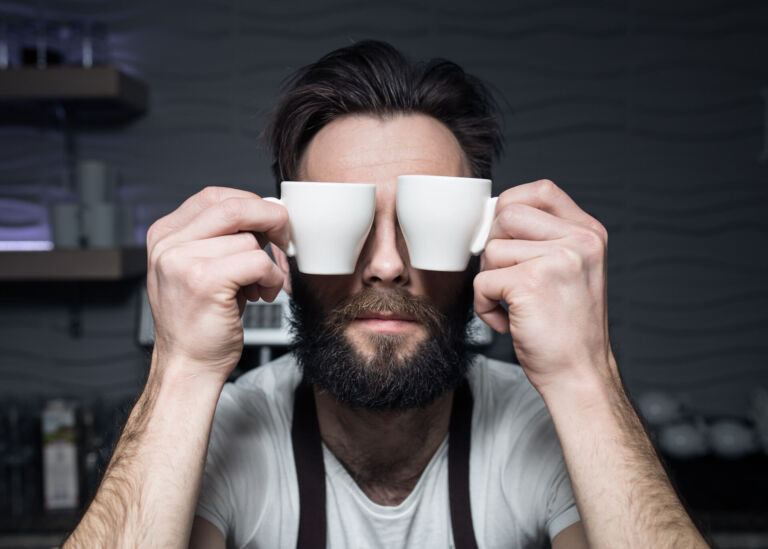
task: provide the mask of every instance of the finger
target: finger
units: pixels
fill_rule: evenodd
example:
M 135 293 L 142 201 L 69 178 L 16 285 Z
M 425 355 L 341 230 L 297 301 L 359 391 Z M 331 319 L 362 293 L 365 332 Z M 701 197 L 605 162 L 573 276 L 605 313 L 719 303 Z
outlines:
M 273 288 L 265 288 L 257 284 L 253 284 L 242 288 L 243 293 L 246 297 L 248 301 L 256 302 L 260 299 L 270 303 L 274 301 L 282 288 L 276 290 Z
M 182 242 L 176 246 L 179 253 L 191 258 L 200 258 L 204 257 L 211 258 L 215 258 L 234 254 L 246 251 L 261 249 L 254 234 L 249 232 L 238 233 L 188 242 Z
M 476 314 L 492 328 L 500 333 L 506 333 L 509 329 L 509 317 L 507 311 L 499 304 L 503 299 L 509 303 L 504 294 L 505 289 L 513 285 L 517 272 L 513 266 L 507 268 L 484 271 L 475 276 L 474 283 L 474 309 Z
M 596 219 L 581 209 L 569 195 L 550 180 L 545 179 L 519 185 L 504 191 L 499 197 L 496 208 L 497 213 L 510 204 L 524 204 L 544 211 L 550 214 L 583 226 L 596 229 L 603 226 Z
M 260 289 L 259 285 L 251 285 L 241 288 L 242 293 L 248 301 L 253 301 L 253 302 L 257 301 L 261 298 Z
M 151 230 L 155 241 L 183 227 L 209 207 L 228 198 L 236 197 L 245 198 L 259 198 L 258 194 L 239 189 L 213 186 L 209 186 L 185 200 L 181 205 L 172 212 L 162 217 L 153 223 Z
M 501 305 L 497 303 L 492 310 L 481 313 L 476 313 L 479 318 L 494 330 L 500 334 L 504 334 L 509 331 L 508 314 L 506 310 Z
M 481 259 L 481 271 L 490 270 L 509 267 L 547 255 L 552 250 L 552 244 L 548 242 L 512 239 L 503 239 L 495 238 L 487 243 Z
M 506 239 L 510 238 L 541 241 L 563 238 L 573 233 L 574 229 L 585 230 L 584 226 L 576 225 L 570 221 L 558 217 L 552 214 L 524 204 L 509 204 L 502 209 L 498 211 L 492 223 L 488 238 L 490 240 L 496 238 Z
M 252 250 L 217 258 L 213 260 L 212 270 L 218 273 L 224 273 L 228 280 L 235 285 L 232 289 L 236 291 L 249 286 L 258 286 L 261 297 L 267 298 L 271 301 L 276 297 L 283 285 L 284 275 L 279 268 L 263 250 Z
M 197 240 L 245 231 L 263 233 L 271 241 L 283 246 L 287 245 L 289 239 L 288 218 L 287 210 L 281 205 L 255 198 L 232 197 L 217 203 L 204 210 L 185 226 L 165 238 L 170 243 Z

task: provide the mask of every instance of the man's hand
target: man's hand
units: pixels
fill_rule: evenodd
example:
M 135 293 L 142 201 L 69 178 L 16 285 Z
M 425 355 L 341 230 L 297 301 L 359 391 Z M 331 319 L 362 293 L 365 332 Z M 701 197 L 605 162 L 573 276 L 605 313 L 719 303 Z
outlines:
M 288 242 L 287 213 L 283 207 L 260 199 L 252 193 L 233 189 L 210 187 L 188 199 L 175 211 L 152 224 L 147 239 L 149 261 L 147 287 L 155 324 L 156 337 L 149 378 L 127 421 L 98 490 L 85 515 L 63 546 L 68 549 L 126 547 L 187 547 L 214 413 L 224 382 L 241 355 L 243 343 L 241 316 L 247 299 L 274 299 L 282 286 L 284 275 L 261 248 L 269 241 L 284 244 Z
M 544 398 L 558 435 L 589 548 L 647 548 L 708 547 L 678 499 L 642 425 L 624 391 L 610 346 L 607 322 L 606 271 L 607 232 L 599 222 L 584 212 L 554 183 L 544 180 L 511 188 L 500 196 L 488 243 L 475 282 L 475 308 L 478 315 L 499 332 L 511 331 L 517 356 L 529 380 Z M 507 312 L 498 303 L 502 299 L 510 306 Z
M 500 333 L 510 331 L 518 360 L 532 384 L 539 390 L 564 378 L 607 376 L 613 377 L 607 320 L 606 287 L 606 263 L 607 231 L 597 220 L 579 208 L 571 198 L 551 181 L 542 180 L 510 188 L 500 195 L 486 248 L 481 259 L 481 272 L 475 277 L 475 311 L 487 324 Z M 501 299 L 508 303 L 508 312 L 499 303 Z
M 240 358 L 243 346 L 242 314 L 246 300 L 274 300 L 283 285 L 284 275 L 262 248 L 269 240 L 283 246 L 288 242 L 287 211 L 282 206 L 262 200 L 254 193 L 228 188 L 208 187 L 185 201 L 177 210 L 158 220 L 151 226 L 147 234 L 148 262 L 147 288 L 155 325 L 155 350 L 162 364 L 171 357 L 178 363 L 184 364 L 187 372 L 194 375 L 211 373 L 225 380 Z

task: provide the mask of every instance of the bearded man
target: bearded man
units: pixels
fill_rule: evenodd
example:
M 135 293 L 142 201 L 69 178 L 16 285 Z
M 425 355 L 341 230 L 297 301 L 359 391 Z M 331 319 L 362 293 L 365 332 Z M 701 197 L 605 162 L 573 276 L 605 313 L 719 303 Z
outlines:
M 287 210 L 243 189 L 207 188 L 152 225 L 148 234 L 148 291 L 157 330 L 149 381 L 126 425 L 96 497 L 65 547 L 364 547 L 463 548 L 486 547 L 620 548 L 707 547 L 680 503 L 625 392 L 609 341 L 606 305 L 606 229 L 547 179 L 513 187 L 500 194 L 485 251 L 461 273 L 413 269 L 395 211 L 397 176 L 407 174 L 491 178 L 492 163 L 501 151 L 501 136 L 491 96 L 481 82 L 445 59 L 415 65 L 387 43 L 366 41 L 332 52 L 297 73 L 274 111 L 268 129 L 277 184 L 284 180 L 375 183 L 374 220 L 352 275 L 306 275 L 282 251 L 289 241 Z M 291 295 L 295 338 L 291 353 L 225 384 L 243 349 L 241 317 L 246 300 L 273 300 L 282 288 Z M 473 354 L 466 335 L 473 308 L 480 318 L 499 333 L 511 335 L 519 366 Z M 272 242 L 273 261 L 263 247 Z

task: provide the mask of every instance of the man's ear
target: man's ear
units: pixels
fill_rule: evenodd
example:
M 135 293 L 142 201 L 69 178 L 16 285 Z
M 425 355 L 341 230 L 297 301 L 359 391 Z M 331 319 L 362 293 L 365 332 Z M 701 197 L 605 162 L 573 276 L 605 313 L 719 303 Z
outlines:
M 283 290 L 290 296 L 292 295 L 292 291 L 290 275 L 290 268 L 286 254 L 279 248 L 275 245 L 270 243 L 270 249 L 277 265 L 284 274 L 285 276 L 283 286 Z

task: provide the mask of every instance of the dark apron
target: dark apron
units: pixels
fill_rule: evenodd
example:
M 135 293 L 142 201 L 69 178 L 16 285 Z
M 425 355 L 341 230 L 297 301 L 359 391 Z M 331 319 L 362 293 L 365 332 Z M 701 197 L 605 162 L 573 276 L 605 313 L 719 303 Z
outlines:
M 302 381 L 295 390 L 294 416 L 291 433 L 299 490 L 300 516 L 297 549 L 314 549 L 327 546 L 326 515 L 325 474 L 321 439 L 317 417 L 313 389 L 309 384 Z M 473 402 L 467 379 L 455 391 L 450 420 L 448 458 L 449 500 L 453 538 L 456 549 L 477 549 L 471 515 L 469 485 L 469 466 L 471 423 Z

